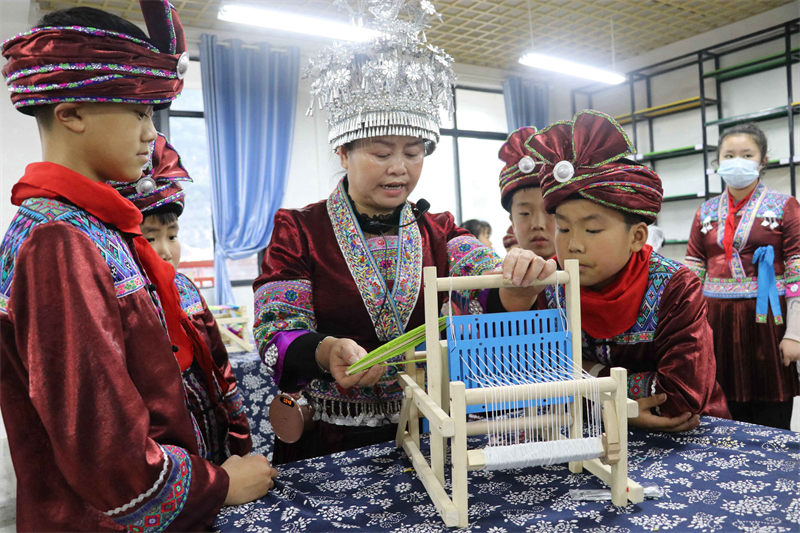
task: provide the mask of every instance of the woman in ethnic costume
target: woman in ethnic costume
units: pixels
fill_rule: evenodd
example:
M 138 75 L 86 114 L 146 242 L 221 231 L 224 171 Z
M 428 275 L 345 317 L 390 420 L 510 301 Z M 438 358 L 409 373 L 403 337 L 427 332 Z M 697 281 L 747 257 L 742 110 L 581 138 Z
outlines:
M 477 275 L 496 269 L 502 261 L 465 229 L 459 228 L 450 213 L 430 214 L 422 203 L 415 205 L 406 201 L 419 179 L 425 155 L 436 149 L 440 108 L 451 109 L 453 75 L 448 54 L 425 43 L 422 31 L 427 16 L 436 13 L 429 2 L 394 2 L 371 10 L 382 36 L 370 43 L 332 46 L 311 62 L 312 94 L 328 109 L 329 139 L 347 173 L 328 199 L 297 209 L 281 209 L 276 214 L 272 239 L 264 257 L 261 276 L 255 281 L 255 335 L 261 354 L 282 391 L 301 392 L 314 409 L 318 424 L 297 442 L 289 445 L 276 438 L 273 458 L 275 465 L 394 439 L 402 394 L 394 367 L 377 366 L 349 377 L 346 368 L 371 350 L 424 322 L 421 276 L 423 266 L 437 266 L 438 276 Z M 530 251 L 516 250 L 503 261 L 503 273 L 517 285 L 524 285 L 555 270 L 555 263 L 538 258 Z M 482 292 L 471 304 L 486 309 L 499 300 L 510 310 L 529 309 L 539 290 L 528 288 Z
M 727 184 L 726 190 L 720 195 L 705 202 L 695 215 L 687 251 L 686 263 L 703 280 L 703 292 L 708 302 L 708 316 L 714 335 L 718 379 L 724 390 L 734 419 L 789 429 L 791 398 L 799 393 L 798 375 L 794 362 L 800 360 L 800 222 L 800 206 L 794 197 L 767 188 L 760 180 L 760 171 L 767 162 L 767 141 L 763 132 L 753 124 L 744 124 L 725 131 L 719 142 L 719 174 Z

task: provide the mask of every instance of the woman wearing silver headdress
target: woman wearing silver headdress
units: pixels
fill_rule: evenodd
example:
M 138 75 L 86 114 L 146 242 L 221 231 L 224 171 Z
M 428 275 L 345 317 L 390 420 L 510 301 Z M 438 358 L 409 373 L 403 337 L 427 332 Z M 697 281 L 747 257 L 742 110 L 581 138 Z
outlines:
M 426 43 L 423 30 L 429 17 L 438 15 L 429 1 L 370 0 L 369 14 L 381 35 L 371 42 L 330 46 L 311 62 L 312 98 L 328 111 L 329 140 L 347 173 L 328 198 L 300 209 L 281 209 L 276 213 L 273 235 L 262 265 L 262 275 L 255 281 L 255 336 L 263 359 L 283 392 L 302 392 L 302 401 L 311 404 L 317 424 L 292 445 L 276 439 L 273 462 L 277 464 L 394 439 L 402 394 L 394 367 L 377 366 L 349 377 L 345 372 L 348 366 L 373 349 L 424 322 L 421 276 L 423 266 L 437 266 L 439 276 L 477 275 L 499 268 L 502 260 L 467 231 L 457 226 L 451 213 L 430 214 L 422 201 L 415 205 L 406 201 L 419 180 L 425 156 L 433 151 L 439 138 L 439 113 L 442 108 L 452 112 L 453 60 L 443 51 Z M 525 250 L 515 249 L 502 262 L 502 271 L 519 286 L 551 273 L 556 265 Z M 484 291 L 468 302 L 472 311 L 529 309 L 538 291 L 531 288 Z

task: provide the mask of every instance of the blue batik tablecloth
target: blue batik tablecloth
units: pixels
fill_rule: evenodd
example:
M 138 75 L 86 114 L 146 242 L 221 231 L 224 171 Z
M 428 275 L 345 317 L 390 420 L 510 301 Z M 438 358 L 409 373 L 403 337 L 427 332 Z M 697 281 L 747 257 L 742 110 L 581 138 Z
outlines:
M 616 507 L 609 502 L 575 501 L 569 497 L 569 489 L 603 487 L 591 473 L 571 474 L 565 464 L 508 471 L 477 471 L 469 473 L 469 507 L 470 527 L 460 531 L 499 533 L 516 531 L 601 533 L 639 531 L 710 532 L 743 531 L 800 531 L 800 434 L 796 433 L 703 416 L 698 429 L 677 435 L 632 430 L 629 435 L 630 477 L 643 484 L 657 484 L 664 495 L 639 504 Z M 215 526 L 222 531 L 308 531 L 325 532 L 333 530 L 418 532 L 446 530 L 406 455 L 389 443 L 280 466 L 279 487 L 260 500 L 241 506 L 223 508 Z M 275 388 L 254 360 L 234 364 L 253 421 L 254 443 L 259 451 L 269 453 L 273 437 L 265 414 Z

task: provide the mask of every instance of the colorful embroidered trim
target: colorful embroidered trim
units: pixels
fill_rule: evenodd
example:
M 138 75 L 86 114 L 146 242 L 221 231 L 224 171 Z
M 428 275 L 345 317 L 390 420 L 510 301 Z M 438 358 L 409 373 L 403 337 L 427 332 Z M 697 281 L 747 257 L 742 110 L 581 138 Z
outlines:
M 36 66 L 13 72 L 6 78 L 6 83 L 34 74 L 62 71 L 76 71 L 80 70 L 123 73 L 119 75 L 111 75 L 108 77 L 119 77 L 123 74 L 148 75 L 154 77 L 177 79 L 177 73 L 173 71 L 130 65 L 110 63 L 90 63 L 80 62 L 78 63 L 61 63 Z M 79 87 L 87 81 L 94 80 L 98 78 L 91 78 L 88 80 L 58 84 L 51 84 L 52 88 L 66 88 Z M 34 90 L 46 90 L 36 88 L 48 86 L 27 85 L 29 86 L 15 86 L 8 89 L 13 92 L 30 92 Z
M 234 387 L 233 392 L 230 391 L 226 394 L 225 401 L 230 407 L 228 410 L 231 418 L 238 416 L 245 412 L 245 406 L 243 397 L 237 387 Z
M 122 33 L 92 27 L 76 26 L 45 26 L 43 27 L 38 27 L 19 33 L 3 42 L 1 47 L 4 48 L 8 42 L 18 38 L 43 31 L 54 30 L 71 31 L 99 36 L 107 36 L 119 38 L 133 42 L 157 53 L 161 51 L 150 43 L 141 39 Z
M 388 341 L 400 335 L 404 332 L 419 295 L 421 287 L 422 269 L 422 240 L 418 224 L 413 223 L 414 217 L 410 204 L 406 202 L 401 213 L 398 237 L 400 243 L 394 283 L 390 294 L 376 261 L 366 244 L 366 240 L 357 222 L 342 181 L 327 200 L 327 211 L 341 252 L 373 323 L 377 337 L 382 341 Z
M 703 286 L 703 294 L 708 297 L 724 299 L 753 298 L 757 298 L 757 278 L 753 277 L 735 278 L 710 278 L 706 277 Z M 783 276 L 776 275 L 776 287 L 779 295 L 785 295 L 785 284 Z
M 796 255 L 785 258 L 784 263 L 785 268 L 784 273 L 784 277 L 786 288 L 786 298 L 791 297 L 800 296 L 800 255 Z
M 114 79 L 125 77 L 127 77 L 121 74 L 112 74 L 108 75 L 91 78 L 79 81 L 56 84 L 28 85 L 29 86 L 9 86 L 9 92 L 19 93 L 38 92 L 51 90 L 68 89 L 72 89 L 102 83 Z
M 650 391 L 655 373 L 653 372 L 642 372 L 629 374 L 627 378 L 628 392 L 628 398 L 635 400 L 640 398 L 644 398 L 650 396 Z
M 116 297 L 119 298 L 126 296 L 144 287 L 145 283 L 141 275 L 137 275 L 137 276 L 115 283 L 115 287 Z
M 191 460 L 189 454 L 183 449 L 176 446 L 166 445 L 160 446 L 164 454 L 164 460 L 169 463 L 169 470 L 162 488 L 155 497 L 149 500 L 146 504 L 135 511 L 113 518 L 117 523 L 126 527 L 129 531 L 154 532 L 164 531 L 182 511 L 188 497 L 191 481 Z M 116 514 L 117 510 L 104 513 L 110 516 Z
M 159 476 L 153 485 L 145 492 L 140 494 L 127 503 L 112 510 L 106 511 L 103 513 L 108 516 L 113 516 L 129 509 L 133 507 L 145 499 L 150 497 L 162 484 L 166 476 L 170 466 L 170 461 L 166 453 L 164 453 L 163 447 L 159 446 L 162 450 L 163 464 Z
M 493 251 L 484 245 L 475 237 L 471 235 L 460 235 L 447 242 L 447 250 L 450 264 L 449 269 L 450 276 L 460 276 L 481 275 L 492 270 L 503 262 Z
M 277 332 L 295 330 L 316 330 L 316 319 L 314 315 L 312 284 L 310 280 L 287 280 L 266 283 L 257 289 L 255 295 L 255 312 L 254 335 L 260 346 L 266 345 Z
M 367 241 L 367 247 L 381 270 L 382 275 L 386 281 L 393 281 L 397 262 L 398 245 L 399 241 L 398 236 L 391 235 L 391 236 L 369 238 Z
M 176 271 L 175 280 L 175 284 L 179 294 L 180 300 L 180 304 L 184 312 L 189 316 L 195 315 L 204 312 L 203 300 L 198 290 L 192 282 L 182 273 Z
M 701 259 L 689 256 L 686 256 L 684 260 L 684 264 L 693 272 L 697 275 L 702 282 L 705 278 L 707 270 L 706 269 L 705 262 Z
M 32 98 L 18 101 L 14 103 L 15 108 L 55 103 L 70 102 L 86 102 L 109 103 L 123 103 L 146 104 L 158 104 L 171 102 L 174 98 L 145 98 L 141 99 L 109 97 L 83 96 L 85 97 L 59 97 L 37 98 Z
M 8 298 L 6 295 L 0 294 L 0 313 L 7 314 L 8 314 Z

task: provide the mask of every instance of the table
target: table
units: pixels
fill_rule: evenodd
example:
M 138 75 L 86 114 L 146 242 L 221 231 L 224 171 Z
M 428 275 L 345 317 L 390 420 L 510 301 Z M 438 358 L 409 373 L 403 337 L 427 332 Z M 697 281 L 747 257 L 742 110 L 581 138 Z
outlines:
M 591 473 L 571 474 L 564 464 L 507 471 L 476 471 L 470 473 L 470 527 L 459 531 L 501 533 L 516 531 L 544 531 L 601 533 L 643 531 L 800 531 L 800 433 L 702 416 L 699 428 L 682 434 L 648 433 L 634 428 L 629 434 L 630 477 L 643 484 L 656 484 L 663 490 L 663 497 L 617 508 L 609 502 L 575 501 L 569 497 L 569 489 L 604 487 Z M 329 531 L 333 530 L 418 532 L 447 531 L 404 452 L 387 443 L 280 466 L 279 486 L 257 502 L 222 509 L 215 526 L 221 531 Z M 251 390 L 249 385 L 263 382 L 266 376 L 253 361 L 234 365 L 250 409 L 254 409 L 254 438 L 263 449 L 265 437 L 256 434 L 267 425 L 265 400 L 272 392 Z

